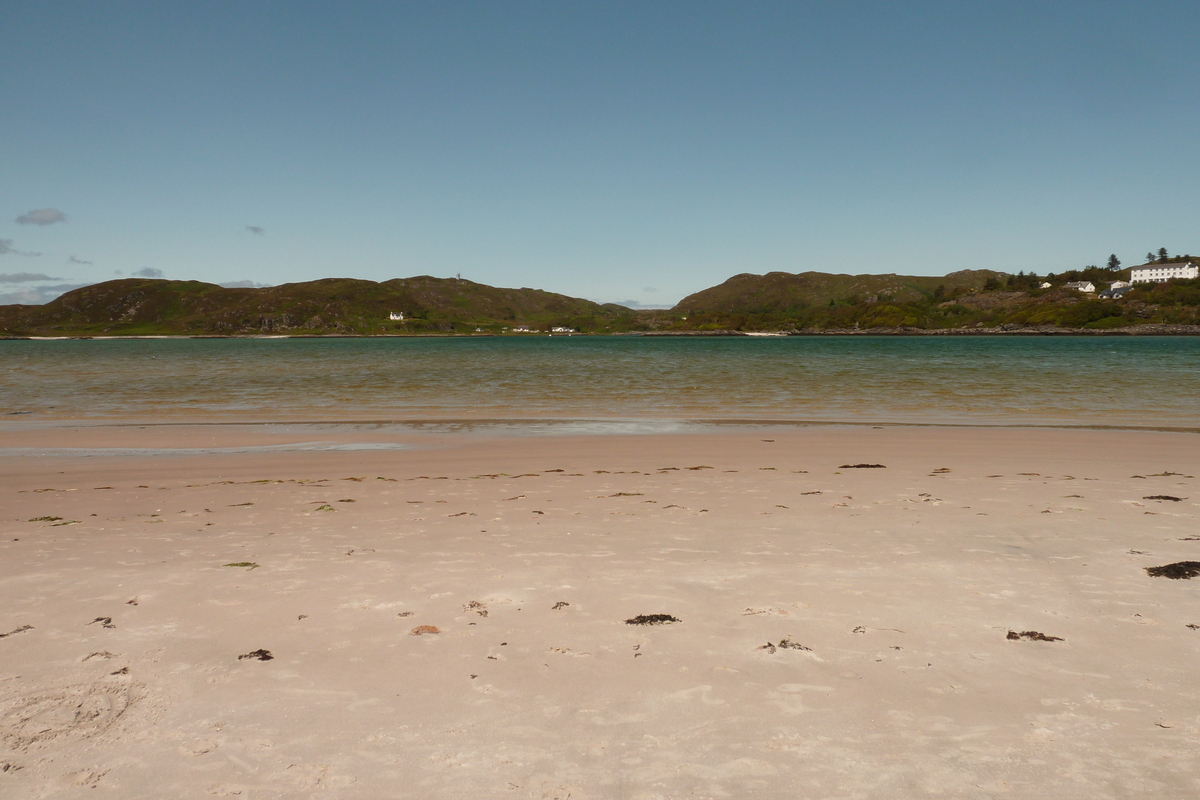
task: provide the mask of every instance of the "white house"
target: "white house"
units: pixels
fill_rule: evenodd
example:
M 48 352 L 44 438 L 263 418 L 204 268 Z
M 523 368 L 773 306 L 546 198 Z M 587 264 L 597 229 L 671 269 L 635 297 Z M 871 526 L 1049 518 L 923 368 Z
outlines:
M 393 321 L 403 321 L 405 318 L 403 312 L 391 312 L 389 315 L 389 319 Z
M 1085 293 L 1094 293 L 1097 289 L 1091 281 L 1077 281 L 1075 282 L 1069 282 L 1065 284 L 1065 288 L 1079 291 Z
M 576 332 L 574 328 L 557 326 L 552 328 L 552 333 L 572 333 Z
M 1140 267 L 1136 267 L 1131 270 L 1131 283 L 1135 284 L 1139 283 L 1162 282 L 1173 279 L 1192 279 L 1200 277 L 1200 268 L 1194 263 L 1189 262 L 1185 263 L 1151 263 Z
M 1052 288 L 1052 284 L 1048 282 L 1043 281 L 1039 286 L 1040 289 L 1047 289 Z
M 1110 289 L 1116 289 L 1127 288 L 1131 286 L 1130 282 L 1118 280 L 1110 283 Z

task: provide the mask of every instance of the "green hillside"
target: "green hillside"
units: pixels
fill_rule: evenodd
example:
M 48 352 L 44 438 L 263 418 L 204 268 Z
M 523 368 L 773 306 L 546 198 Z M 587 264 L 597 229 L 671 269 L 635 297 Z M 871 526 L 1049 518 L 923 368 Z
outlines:
M 129 279 L 106 282 L 72 291 L 43 306 L 0 306 L 0 336 L 191 335 L 403 335 L 501 333 L 522 325 L 538 331 L 562 326 L 588 333 L 650 332 L 683 333 L 766 331 L 850 331 L 917 332 L 925 330 L 1016 328 L 1105 330 L 1140 325 L 1200 325 L 1200 280 L 1140 285 L 1118 299 L 1104 299 L 1065 288 L 1067 281 L 1089 280 L 1101 288 L 1129 273 L 1093 267 L 1044 278 L 971 269 L 942 276 L 796 274 L 738 275 L 721 284 L 689 296 L 671 310 L 633 310 L 528 288 L 504 289 L 466 281 L 423 276 L 382 282 L 348 279 L 328 279 L 256 289 L 230 289 L 203 282 Z M 404 321 L 389 320 L 391 312 L 404 313 Z
M 1106 299 L 1065 288 L 1068 281 L 1091 281 L 1100 289 L 1119 279 L 1128 280 L 1129 271 L 1092 267 L 1040 278 L 1031 274 L 1012 275 L 984 270 L 961 271 L 942 277 L 883 275 L 831 275 L 822 273 L 738 275 L 722 284 L 687 297 L 671 310 L 667 330 L 785 331 L 874 330 L 1022 329 L 1026 328 L 1102 330 L 1142 325 L 1200 325 L 1200 280 L 1177 280 L 1162 284 L 1141 284 L 1118 299 Z
M 558 325 L 588 331 L 628 327 L 635 315 L 630 309 L 610 304 L 605 305 L 540 290 L 498 288 L 463 280 L 423 276 L 382 282 L 348 279 L 328 279 L 263 288 L 225 288 L 204 282 L 137 279 L 115 280 L 74 290 L 42 306 L 0 306 L 0 335 L 176 335 L 319 334 L 369 335 L 414 333 L 495 332 L 520 324 L 540 329 Z M 389 321 L 390 312 L 404 313 L 405 321 Z
M 705 312 L 716 313 L 787 315 L 813 306 L 826 305 L 831 302 L 874 302 L 882 299 L 904 303 L 932 298 L 939 285 L 948 293 L 958 289 L 979 291 L 989 279 L 1003 279 L 1004 274 L 989 270 L 962 270 L 943 277 L 890 275 L 855 275 L 808 272 L 796 274 L 773 272 L 764 275 L 742 274 L 733 277 L 721 284 L 691 295 L 679 302 L 673 310 L 693 314 Z

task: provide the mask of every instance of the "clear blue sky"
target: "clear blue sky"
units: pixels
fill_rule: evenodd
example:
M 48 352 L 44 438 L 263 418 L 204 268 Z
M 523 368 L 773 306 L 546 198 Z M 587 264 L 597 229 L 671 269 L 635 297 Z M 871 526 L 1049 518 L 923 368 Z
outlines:
M 10 298 L 150 270 L 170 278 L 277 283 L 343 275 L 378 280 L 424 274 L 462 277 L 499 286 L 530 286 L 598 300 L 664 305 L 744 271 L 944 274 L 964 267 L 1051 272 L 1103 262 L 1111 252 L 1134 264 L 1150 249 L 1200 253 L 1200 69 L 1196 64 L 1200 3 L 1192 2 L 549 2 L 88 2 L 6 2 L 0 9 L 0 295 Z

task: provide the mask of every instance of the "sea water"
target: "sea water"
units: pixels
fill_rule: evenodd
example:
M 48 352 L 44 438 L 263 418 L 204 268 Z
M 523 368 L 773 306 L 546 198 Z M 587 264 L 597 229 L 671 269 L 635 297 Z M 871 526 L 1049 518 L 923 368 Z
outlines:
M 667 430 L 674 424 L 704 421 L 1105 426 L 1196 429 L 1200 379 L 1200 338 L 1182 337 L 841 336 L 837 337 L 528 337 L 409 338 L 0 340 L 0 412 L 6 420 L 125 419 L 168 421 L 479 421 L 584 425 L 590 419 L 603 430 Z

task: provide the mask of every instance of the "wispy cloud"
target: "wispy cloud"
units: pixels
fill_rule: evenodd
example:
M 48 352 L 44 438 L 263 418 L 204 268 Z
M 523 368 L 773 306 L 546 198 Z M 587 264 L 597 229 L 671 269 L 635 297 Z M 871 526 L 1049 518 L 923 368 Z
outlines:
M 219 285 L 225 288 L 267 288 L 271 286 L 271 284 L 264 284 L 249 280 L 238 280 L 240 281 L 222 282 Z
M 13 247 L 14 241 L 9 239 L 0 239 L 0 255 L 12 254 L 32 257 L 41 256 L 40 252 L 21 251 Z
M 12 273 L 10 274 L 0 274 L 0 283 L 18 283 L 47 281 L 62 280 L 61 278 L 49 276 L 41 273 Z
M 67 221 L 66 215 L 60 210 L 53 208 L 46 208 L 32 210 L 16 218 L 16 222 L 20 224 L 27 224 L 43 226 Z
M 62 284 L 23 288 L 10 293 L 0 294 L 0 305 L 22 304 L 27 305 L 43 305 L 67 292 L 90 285 L 86 284 Z
M 68 263 L 74 264 L 87 265 L 91 265 L 95 263 L 90 261 L 80 259 L 73 255 L 71 255 L 68 260 Z
M 262 227 L 258 226 L 251 225 L 247 225 L 245 230 L 255 235 L 264 235 L 265 231 Z
M 157 278 L 164 278 L 164 272 L 159 269 L 147 267 L 129 274 L 134 277 Z

